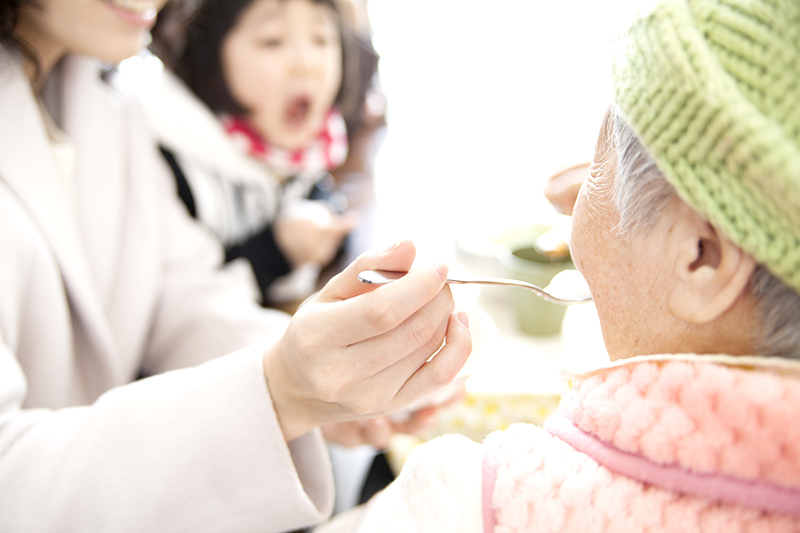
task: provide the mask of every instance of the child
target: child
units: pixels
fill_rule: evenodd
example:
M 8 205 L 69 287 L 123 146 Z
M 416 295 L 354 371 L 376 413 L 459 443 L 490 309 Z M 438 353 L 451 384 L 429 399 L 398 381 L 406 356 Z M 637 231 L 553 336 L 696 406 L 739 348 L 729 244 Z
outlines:
M 301 299 L 315 290 L 319 270 L 331 262 L 356 223 L 355 213 L 341 213 L 347 209 L 340 196 L 330 195 L 330 171 L 343 163 L 349 150 L 345 122 L 336 104 L 342 95 L 344 49 L 339 15 L 332 0 L 207 0 L 164 10 L 154 31 L 154 48 L 183 83 L 167 73 L 145 98 L 164 156 L 174 171 L 180 195 L 192 215 L 201 220 L 224 244 L 228 261 L 244 257 L 252 266 L 265 304 Z

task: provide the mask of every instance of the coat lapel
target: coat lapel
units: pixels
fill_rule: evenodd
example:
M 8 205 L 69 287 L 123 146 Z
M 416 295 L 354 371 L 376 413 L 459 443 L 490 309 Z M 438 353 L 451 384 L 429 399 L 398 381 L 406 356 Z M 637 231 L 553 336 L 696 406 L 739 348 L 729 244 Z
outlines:
M 120 137 L 120 123 L 126 118 L 120 116 L 126 109 L 118 104 L 109 92 L 111 88 L 99 78 L 97 64 L 90 60 L 73 57 L 63 63 L 61 74 L 63 79 L 72 81 L 63 86 L 60 122 L 64 131 L 79 146 L 92 148 L 80 153 L 77 162 L 76 194 L 77 218 L 93 282 L 106 309 L 109 305 L 113 292 L 122 242 L 121 235 L 125 213 L 125 191 L 128 160 L 125 145 L 129 140 Z
M 119 375 L 117 358 L 108 356 L 116 353 L 115 343 L 103 311 L 97 288 L 92 279 L 92 272 L 88 264 L 73 203 L 64 199 L 70 196 L 67 182 L 60 174 L 54 162 L 44 123 L 35 98 L 25 77 L 16 64 L 0 71 L 0 116 L 6 124 L 0 128 L 0 177 L 17 196 L 36 222 L 50 245 L 61 271 L 73 318 L 73 327 L 82 329 L 75 336 L 87 345 L 76 347 L 83 353 L 77 353 L 78 358 L 84 353 L 93 352 L 98 355 L 96 372 Z

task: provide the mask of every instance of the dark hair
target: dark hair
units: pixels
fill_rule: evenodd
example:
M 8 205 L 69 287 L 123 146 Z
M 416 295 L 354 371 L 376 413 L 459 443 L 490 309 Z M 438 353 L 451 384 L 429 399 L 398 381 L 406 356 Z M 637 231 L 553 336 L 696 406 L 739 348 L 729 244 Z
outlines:
M 15 36 L 14 33 L 19 17 L 19 12 L 24 0 L 0 0 L 0 43 L 7 49 L 13 49 L 18 47 L 18 41 Z
M 19 14 L 22 7 L 26 5 L 36 7 L 41 7 L 37 0 L 0 0 L 0 45 L 5 51 L 12 52 L 20 52 L 34 64 L 36 77 L 38 77 L 40 69 L 40 63 L 36 54 L 30 46 L 15 35 L 15 31 L 19 20 Z
M 223 40 L 235 25 L 242 13 L 254 0 L 185 0 L 177 2 L 173 0 L 162 11 L 152 33 L 152 51 L 204 102 L 216 113 L 242 114 L 248 112 L 233 97 L 226 84 L 221 61 L 221 47 Z M 337 16 L 337 25 L 342 41 L 343 81 L 347 70 L 348 54 L 341 19 L 334 0 L 311 0 L 315 3 L 330 7 Z M 336 101 L 340 100 L 343 91 L 340 86 Z

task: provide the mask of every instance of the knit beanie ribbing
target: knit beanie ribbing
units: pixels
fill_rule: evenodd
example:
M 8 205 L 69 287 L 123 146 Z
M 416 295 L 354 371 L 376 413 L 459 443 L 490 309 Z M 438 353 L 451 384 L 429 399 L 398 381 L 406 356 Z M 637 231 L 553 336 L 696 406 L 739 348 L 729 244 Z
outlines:
M 651 10 L 637 18 L 618 42 L 613 65 L 614 92 L 618 109 L 646 146 L 665 175 L 684 200 L 745 251 L 800 293 L 800 0 L 657 0 Z

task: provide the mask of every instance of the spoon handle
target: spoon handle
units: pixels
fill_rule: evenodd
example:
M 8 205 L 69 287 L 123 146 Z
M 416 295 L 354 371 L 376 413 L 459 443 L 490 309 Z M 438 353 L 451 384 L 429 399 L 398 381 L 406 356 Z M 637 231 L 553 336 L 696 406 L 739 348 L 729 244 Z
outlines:
M 446 283 L 455 284 L 479 284 L 501 286 L 510 286 L 524 288 L 532 291 L 545 300 L 555 303 L 564 305 L 586 301 L 585 299 L 577 300 L 560 298 L 552 295 L 542 288 L 527 282 L 516 280 L 500 278 L 480 277 L 449 277 Z M 389 283 L 397 280 L 403 277 L 408 272 L 403 272 L 379 270 L 369 270 L 360 272 L 357 279 L 362 283 L 379 285 Z

